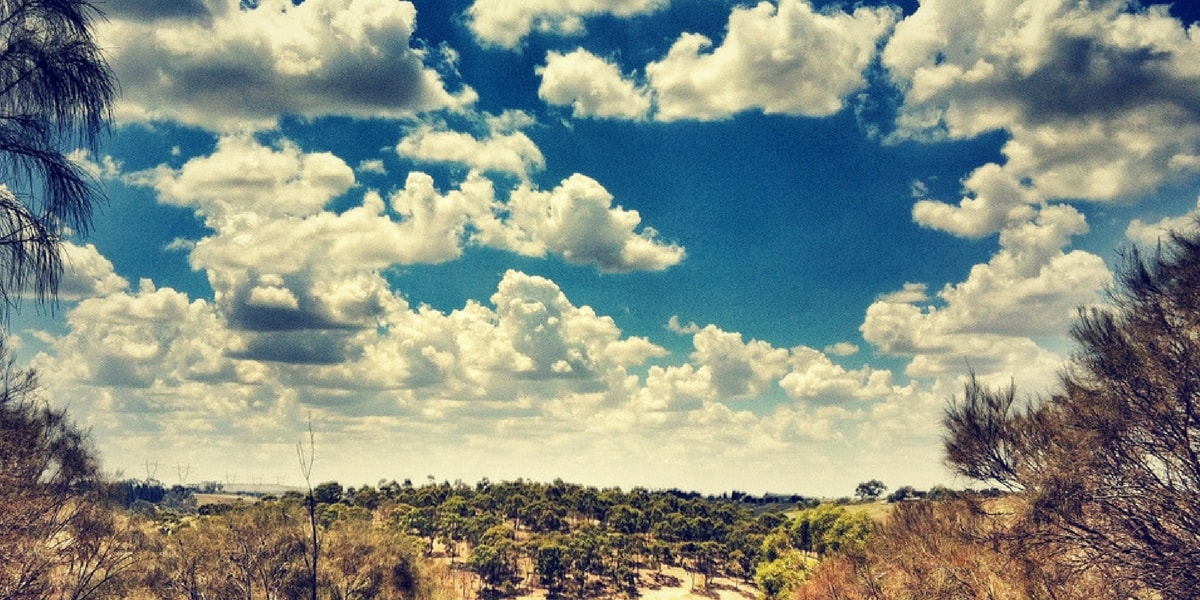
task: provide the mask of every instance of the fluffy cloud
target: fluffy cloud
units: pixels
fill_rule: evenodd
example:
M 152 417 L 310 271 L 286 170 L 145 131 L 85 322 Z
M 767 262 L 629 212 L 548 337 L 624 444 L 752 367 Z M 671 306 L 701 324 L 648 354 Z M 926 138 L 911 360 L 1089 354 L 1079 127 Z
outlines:
M 1022 380 L 1049 383 L 1063 358 L 1042 348 L 1032 338 L 1064 335 L 1077 307 L 1098 302 L 1102 288 L 1110 282 L 1111 274 L 1101 258 L 1081 250 L 1065 251 L 1071 237 L 1087 231 L 1083 215 L 1070 206 L 1056 205 L 1041 209 L 1034 221 L 1006 228 L 1000 236 L 1001 249 L 987 263 L 974 266 L 965 282 L 944 286 L 933 303 L 919 284 L 910 284 L 901 292 L 882 297 L 869 307 L 861 330 L 865 339 L 884 354 L 913 357 L 906 372 L 916 376 L 941 376 L 973 368 L 983 375 L 1026 373 Z
M 646 75 L 657 96 L 657 118 L 661 120 L 690 119 L 717 120 L 745 110 L 759 109 L 767 113 L 813 116 L 831 115 L 842 109 L 845 97 L 865 86 L 864 71 L 875 55 L 878 42 L 888 32 L 898 16 L 892 8 L 858 8 L 851 14 L 839 11 L 818 12 L 805 0 L 779 0 L 777 5 L 764 1 L 751 8 L 735 8 L 730 16 L 724 41 L 714 49 L 712 40 L 698 34 L 684 34 L 673 45 L 664 59 L 646 66 Z
M 574 264 L 595 266 L 604 271 L 659 270 L 680 262 L 683 248 L 658 241 L 653 228 L 638 230 L 639 214 L 612 205 L 612 195 L 592 179 L 576 174 L 548 193 L 536 190 L 526 181 L 511 191 L 507 202 L 497 199 L 493 182 L 474 170 L 453 191 L 439 192 L 431 175 L 410 172 L 403 187 L 386 200 L 375 191 L 366 191 L 360 204 L 335 213 L 325 206 L 355 186 L 354 171 L 340 159 L 328 153 L 306 153 L 286 139 L 268 147 L 248 136 L 222 137 L 212 155 L 193 158 L 179 168 L 161 167 L 130 176 L 130 180 L 155 188 L 161 202 L 193 209 L 214 233 L 189 244 L 191 265 L 207 274 L 218 304 L 233 328 L 248 332 L 237 350 L 240 356 L 298 363 L 324 364 L 344 360 L 354 330 L 372 327 L 393 310 L 397 300 L 376 273 L 398 264 L 437 263 L 458 258 L 469 243 L 492 246 L 531 256 L 557 255 Z M 324 330 L 320 343 L 299 343 L 292 331 Z M 568 360 L 555 368 L 584 368 Z
M 1033 206 L 1042 200 L 1041 195 L 1015 178 L 1012 172 L 999 165 L 990 163 L 975 170 L 964 182 L 964 187 L 968 195 L 955 205 L 935 200 L 922 199 L 915 204 L 912 212 L 914 221 L 923 226 L 942 230 L 962 237 L 982 237 L 1028 221 L 1035 213 Z
M 638 120 L 645 118 L 651 109 L 650 92 L 622 76 L 618 66 L 583 49 L 578 49 L 567 54 L 548 52 L 545 65 L 536 69 L 542 80 L 538 90 L 538 96 L 550 105 L 571 106 L 574 118 L 616 118 Z
M 730 399 L 758 396 L 779 380 L 787 369 L 788 350 L 774 347 L 766 342 L 757 339 L 745 344 L 739 334 L 723 331 L 710 324 L 693 335 L 694 351 L 691 356 L 692 362 L 708 372 L 717 398 Z
M 603 271 L 620 272 L 635 270 L 662 270 L 683 261 L 685 250 L 680 246 L 659 241 L 655 230 L 648 227 L 636 232 L 641 216 L 635 211 L 612 206 L 613 196 L 595 180 L 580 174 L 574 174 L 551 191 L 538 191 L 525 183 L 511 193 L 507 206 L 509 213 L 508 225 L 500 235 L 481 238 L 484 243 L 512 249 L 527 256 L 541 256 L 548 252 L 560 255 L 569 263 L 583 265 L 595 265 Z
M 288 0 L 263 0 L 251 8 L 236 0 L 207 0 L 161 4 L 149 9 L 141 3 L 119 2 L 107 7 L 109 20 L 99 31 L 123 91 L 116 115 L 120 121 L 174 121 L 219 130 L 272 127 L 280 115 L 322 116 L 395 117 L 432 109 L 461 107 L 474 101 L 475 95 L 469 88 L 452 94 L 440 74 L 426 63 L 440 59 L 411 44 L 417 11 L 411 3 L 386 0 L 309 0 L 298 5 Z
M 1187 234 L 1195 231 L 1200 222 L 1200 200 L 1198 200 L 1196 208 L 1181 216 L 1163 218 L 1154 223 L 1147 223 L 1139 219 L 1135 219 L 1127 226 L 1126 237 L 1144 250 L 1151 250 L 1168 239 L 1171 233 Z
M 827 403 L 851 400 L 881 399 L 898 391 L 894 385 L 892 371 L 872 369 L 868 366 L 853 370 L 848 370 L 830 360 L 826 354 L 807 348 L 795 348 L 791 354 L 788 374 L 780 379 L 779 384 L 791 397 L 802 399 L 818 399 Z
M 922 3 L 916 12 L 897 25 L 881 59 L 904 96 L 897 116 L 895 138 L 964 139 L 998 129 L 1011 134 L 1001 150 L 1008 160 L 1002 165 L 985 165 L 965 180 L 966 196 L 956 205 L 933 201 L 919 203 L 913 214 L 920 223 L 962 235 L 986 235 L 1031 216 L 1029 206 L 1045 199 L 1081 199 L 1101 201 L 1130 198 L 1150 193 L 1165 182 L 1196 173 L 1200 166 L 1200 127 L 1191 116 L 1200 100 L 1199 41 L 1161 6 L 1130 13 L 1127 1 L 1080 4 L 1063 0 L 1010 2 L 1003 8 L 988 0 L 965 2 L 937 0 Z
M 64 269 L 58 290 L 58 298 L 64 300 L 76 300 L 97 296 L 105 296 L 123 291 L 129 286 L 128 281 L 115 273 L 112 263 L 98 251 L 93 244 L 78 245 L 67 241 L 62 246 Z
M 293 143 L 283 140 L 274 148 L 263 145 L 250 136 L 236 135 L 221 137 L 212 155 L 190 159 L 180 170 L 163 166 L 152 171 L 131 175 L 133 182 L 154 186 L 162 203 L 195 209 L 209 227 L 218 230 L 247 219 L 247 215 L 270 218 L 289 216 L 304 217 L 316 214 L 332 199 L 350 189 L 354 183 L 354 172 L 342 160 L 329 153 L 306 153 Z
M 329 305 L 358 306 L 362 297 L 387 296 L 371 327 L 347 329 L 248 330 L 219 306 L 143 281 L 139 290 L 85 300 L 68 312 L 68 331 L 33 362 L 42 372 L 53 372 L 52 394 L 79 399 L 76 416 L 95 431 L 111 467 L 135 468 L 121 457 L 151 457 L 191 464 L 203 453 L 202 477 L 215 478 L 294 457 L 294 442 L 311 414 L 324 455 L 377 457 L 323 476 L 369 481 L 387 472 L 391 462 L 441 444 L 453 449 L 442 467 L 459 473 L 477 464 L 481 475 L 506 475 L 504 464 L 485 457 L 528 457 L 530 462 L 548 449 L 603 470 L 645 455 L 652 465 L 697 466 L 716 458 L 755 472 L 763 469 L 760 451 L 788 451 L 821 462 L 821 445 L 869 439 L 878 444 L 913 433 L 909 424 L 926 423 L 941 405 L 913 388 L 892 386 L 890 373 L 866 368 L 846 371 L 812 348 L 781 349 L 710 325 L 691 332 L 695 349 L 683 364 L 649 367 L 644 376 L 634 374 L 650 360 L 667 358 L 666 350 L 646 338 L 624 335 L 613 319 L 572 303 L 553 281 L 515 271 L 506 271 L 486 305 L 471 300 L 449 313 L 408 304 L 378 277 L 361 270 L 322 284 L 313 293 Z M 304 301 L 287 275 L 258 276 L 245 304 L 269 310 L 291 310 Z M 760 415 L 743 407 L 758 405 L 780 388 L 795 402 Z M 865 429 L 881 410 L 895 424 L 891 433 Z M 549 477 L 580 465 L 554 462 L 546 473 L 522 471 L 511 475 Z M 382 444 L 392 449 L 387 458 L 365 450 Z M 804 474 L 806 485 L 822 485 L 812 474 Z
M 223 330 L 211 305 L 201 300 L 190 301 L 185 295 L 169 289 L 156 289 L 150 281 L 143 281 L 136 293 L 119 292 L 108 296 L 85 299 L 68 313 L 69 336 L 56 341 L 57 357 L 64 362 L 54 367 L 63 371 L 67 378 L 104 386 L 148 388 L 156 384 L 174 385 L 183 380 L 222 378 L 236 379 L 236 371 L 221 355 L 224 344 Z
M 423 125 L 408 134 L 398 143 L 396 150 L 400 156 L 422 162 L 461 164 L 475 170 L 510 174 L 525 178 L 545 167 L 544 157 L 534 142 L 522 131 L 505 131 L 499 127 L 493 127 L 486 138 L 480 139 L 468 133 L 435 128 L 431 125 Z
M 583 33 L 583 18 L 605 14 L 620 17 L 629 17 L 653 12 L 667 5 L 670 0 L 576 0 L 568 3 L 555 0 L 475 0 L 466 12 L 469 27 L 479 41 L 485 44 L 511 49 L 518 47 L 522 40 L 533 31 L 566 35 Z

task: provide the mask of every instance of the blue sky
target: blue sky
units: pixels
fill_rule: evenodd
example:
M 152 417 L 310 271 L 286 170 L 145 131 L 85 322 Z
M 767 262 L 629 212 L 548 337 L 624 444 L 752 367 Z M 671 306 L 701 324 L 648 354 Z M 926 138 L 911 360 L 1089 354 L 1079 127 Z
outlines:
M 1066 330 L 1077 306 L 1101 302 L 1119 249 L 1192 224 L 1200 179 L 1200 45 L 1195 8 L 1112 2 L 938 0 L 916 3 L 725 2 L 694 0 L 549 1 L 180 0 L 153 4 L 111 0 L 98 30 L 123 89 L 112 133 L 96 154 L 75 154 L 95 172 L 108 197 L 91 235 L 69 246 L 72 268 L 52 315 L 27 307 L 9 324 L 23 358 L 40 371 L 50 395 L 90 429 L 107 469 L 140 478 L 297 483 L 296 448 L 311 415 L 318 455 L 314 476 L 355 485 L 389 479 L 562 479 L 590 484 L 843 495 L 871 477 L 893 485 L 958 484 L 941 467 L 938 418 L 967 371 L 1035 393 L 1048 391 L 1071 349 Z

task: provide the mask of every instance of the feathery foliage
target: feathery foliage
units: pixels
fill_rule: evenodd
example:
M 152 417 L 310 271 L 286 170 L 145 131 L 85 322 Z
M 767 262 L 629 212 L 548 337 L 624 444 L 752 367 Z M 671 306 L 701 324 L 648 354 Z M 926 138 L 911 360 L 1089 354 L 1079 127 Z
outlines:
M 19 303 L 21 296 L 30 293 L 40 303 L 54 298 L 64 266 L 61 251 L 62 238 L 72 232 L 86 233 L 89 228 L 93 207 L 100 195 L 87 171 L 68 157 L 77 147 L 94 150 L 99 137 L 108 124 L 118 85 L 93 36 L 92 23 L 100 14 L 94 4 L 86 0 L 0 0 L 0 301 L 7 311 Z

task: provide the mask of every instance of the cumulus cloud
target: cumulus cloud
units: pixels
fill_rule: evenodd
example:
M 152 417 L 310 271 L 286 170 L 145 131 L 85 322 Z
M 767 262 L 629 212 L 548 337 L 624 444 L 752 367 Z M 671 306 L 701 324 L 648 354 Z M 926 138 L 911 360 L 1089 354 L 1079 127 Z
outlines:
M 1188 234 L 1196 231 L 1197 226 L 1200 225 L 1200 200 L 1198 200 L 1197 205 L 1194 209 L 1183 215 L 1163 218 L 1153 223 L 1148 223 L 1140 219 L 1134 219 L 1126 228 L 1126 238 L 1144 250 L 1151 250 L 1158 247 L 1160 243 L 1167 241 L 1172 233 L 1181 234 Z
M 106 155 L 94 161 L 90 152 L 82 149 L 77 149 L 67 153 L 67 158 L 75 164 L 81 167 L 92 177 L 98 179 L 116 179 L 121 175 L 122 166 L 119 160 L 110 155 Z
M 740 334 L 723 331 L 712 325 L 708 325 L 693 336 L 694 351 L 690 359 L 702 370 L 707 370 L 716 396 L 727 400 L 760 395 L 771 385 L 776 383 L 787 370 L 788 349 L 775 348 L 765 341 L 755 340 L 745 343 Z
M 956 205 L 936 200 L 922 199 L 915 203 L 912 212 L 914 221 L 923 226 L 941 230 L 963 237 L 980 237 L 992 234 L 1027 221 L 1036 213 L 1034 206 L 1042 201 L 1041 195 L 1029 186 L 1017 180 L 1011 171 L 992 162 L 976 169 L 963 183 L 967 195 Z
M 917 11 L 897 25 L 882 54 L 882 62 L 903 94 L 893 136 L 899 139 L 963 139 L 1001 129 L 1010 135 L 1002 150 L 1007 162 L 982 166 L 965 180 L 966 195 L 957 206 L 935 201 L 921 201 L 913 211 L 918 222 L 959 235 L 988 235 L 1032 216 L 1030 205 L 1049 199 L 1119 200 L 1137 197 L 1200 169 L 1200 127 L 1193 118 L 1200 103 L 1200 72 L 1195 69 L 1200 53 L 1195 37 L 1161 5 L 1132 13 L 1123 0 L 1081 4 L 1061 0 L 1016 2 L 1011 8 L 995 10 L 984 0 L 965 2 L 938 0 L 923 2 Z
M 686 364 L 666 367 L 653 366 L 648 372 L 643 393 L 638 399 L 639 406 L 661 410 L 693 409 L 711 402 L 739 402 L 764 396 L 779 388 L 790 397 L 806 404 L 830 405 L 854 401 L 880 401 L 907 388 L 893 385 L 893 375 L 890 371 L 873 369 L 867 366 L 849 371 L 829 358 L 830 352 L 822 352 L 808 347 L 778 348 L 763 340 L 745 341 L 741 334 L 724 330 L 712 324 L 702 327 L 692 324 L 681 326 L 675 317 L 668 324 L 673 332 L 692 336 L 694 349 Z M 833 349 L 843 354 L 857 352 L 853 344 L 843 343 Z
M 536 69 L 541 78 L 538 94 L 541 99 L 552 105 L 570 106 L 574 118 L 616 118 L 632 120 L 642 120 L 647 116 L 651 107 L 651 99 L 649 91 L 623 76 L 618 66 L 581 48 L 566 54 L 551 51 L 546 58 L 546 64 Z
M 354 171 L 340 159 L 330 153 L 305 153 L 294 143 L 283 139 L 276 147 L 263 145 L 249 135 L 221 136 L 212 155 L 189 159 L 180 169 L 161 166 L 154 170 L 130 175 L 132 182 L 154 186 L 160 202 L 195 210 L 210 228 L 219 230 L 251 215 L 271 218 L 287 216 L 303 217 L 318 214 L 326 203 L 350 189 L 354 183 Z
M 386 202 L 374 192 L 366 192 L 362 204 L 340 213 L 328 212 L 322 207 L 354 186 L 354 172 L 342 161 L 329 153 L 306 153 L 285 140 L 272 149 L 244 136 L 223 137 L 213 155 L 192 159 L 177 169 L 162 167 L 138 175 L 135 179 L 156 189 L 162 202 L 194 208 L 217 233 L 196 243 L 191 256 L 195 268 L 223 271 L 223 267 L 241 270 L 264 265 L 277 272 L 296 272 L 317 264 L 328 263 L 383 268 L 391 264 L 434 263 L 457 258 L 468 240 L 468 225 L 474 232 L 470 239 L 481 244 L 515 251 L 528 256 L 559 255 L 572 264 L 593 265 L 605 271 L 660 270 L 678 263 L 685 255 L 682 247 L 661 242 L 652 228 L 637 229 L 641 221 L 637 212 L 613 206 L 613 197 L 598 182 L 577 173 L 550 192 L 540 191 L 525 182 L 512 190 L 506 203 L 497 199 L 493 183 L 473 170 L 457 189 L 443 193 L 437 190 L 431 176 L 418 172 L 409 173 L 405 185 Z
M 403 187 L 386 198 L 368 189 L 359 204 L 334 213 L 326 206 L 355 186 L 354 170 L 330 153 L 307 153 L 286 139 L 269 146 L 245 135 L 221 137 L 213 154 L 193 158 L 177 169 L 164 166 L 129 176 L 131 181 L 155 188 L 161 202 L 194 209 L 213 233 L 178 246 L 187 249 L 192 267 L 207 274 L 216 302 L 234 329 L 248 332 L 239 355 L 288 362 L 337 363 L 352 331 L 372 327 L 392 311 L 397 300 L 377 273 L 395 265 L 444 262 L 459 257 L 469 244 L 491 246 L 531 256 L 556 255 L 571 263 L 608 271 L 659 270 L 682 261 L 684 248 L 659 241 L 653 228 L 641 228 L 638 213 L 613 205 L 613 197 L 596 181 L 576 174 L 548 193 L 537 190 L 527 181 L 512 189 L 506 201 L 498 198 L 492 181 L 472 169 L 455 190 L 439 191 L 430 175 L 410 172 Z M 325 331 L 326 338 L 306 351 L 290 332 L 302 330 Z M 565 361 L 554 368 L 576 370 L 585 366 Z
M 55 342 L 58 358 L 64 362 L 56 366 L 71 378 L 101 386 L 147 388 L 158 382 L 176 382 L 197 377 L 208 378 L 219 374 L 235 378 L 234 370 L 221 357 L 223 342 L 220 327 L 211 305 L 201 300 L 191 301 L 185 295 L 169 289 L 159 289 L 144 279 L 136 293 L 122 291 L 105 296 L 85 299 L 68 313 L 69 335 Z
M 745 110 L 758 109 L 768 113 L 824 117 L 842 110 L 845 98 L 866 85 L 863 72 L 876 54 L 877 43 L 888 33 L 898 16 L 894 9 L 858 7 L 852 14 L 837 10 L 817 11 L 805 0 L 779 0 L 777 4 L 762 2 L 752 7 L 736 7 L 730 15 L 725 38 L 718 47 L 703 34 L 682 34 L 662 60 L 647 65 L 645 72 L 657 99 L 657 119 L 667 121 L 679 119 L 717 120 Z
M 237 0 L 200 0 L 154 4 L 119 2 L 107 7 L 109 20 L 98 30 L 123 91 L 115 116 L 123 122 L 172 121 L 223 131 L 273 127 L 281 115 L 379 117 L 397 117 L 434 109 L 463 107 L 473 102 L 476 94 L 468 88 L 452 93 L 432 63 L 443 59 L 413 44 L 416 10 L 412 3 L 383 0 L 311 0 L 298 4 L 285 0 L 264 0 L 249 7 Z
M 206 477 L 277 462 L 293 453 L 296 434 L 312 414 L 327 453 L 357 455 L 360 440 L 387 445 L 393 454 L 350 470 L 344 464 L 328 477 L 377 479 L 392 459 L 424 452 L 436 441 L 456 450 L 442 467 L 459 472 L 467 465 L 485 464 L 482 474 L 508 473 L 480 457 L 535 457 L 551 448 L 589 464 L 619 464 L 652 449 L 653 460 L 678 466 L 716 458 L 751 469 L 762 469 L 760 452 L 812 447 L 813 461 L 829 460 L 815 448 L 832 442 L 883 443 L 870 422 L 884 412 L 899 434 L 908 434 L 940 406 L 941 396 L 893 385 L 890 372 L 839 367 L 821 352 L 803 347 L 784 349 L 709 325 L 692 332 L 695 350 L 681 365 L 650 365 L 644 376 L 635 374 L 652 359 L 666 358 L 666 351 L 646 338 L 624 334 L 612 318 L 575 304 L 552 280 L 511 270 L 503 274 L 487 304 L 471 301 L 450 312 L 410 306 L 379 277 L 360 270 L 328 283 L 317 293 L 331 304 L 355 306 L 355 299 L 378 293 L 389 296 L 373 327 L 348 330 L 247 331 L 218 306 L 142 281 L 139 290 L 84 300 L 68 313 L 68 333 L 51 341 L 52 351 L 37 356 L 35 367 L 55 374 L 52 392 L 81 400 L 76 414 L 98 435 L 113 467 L 127 466 L 121 457 L 155 456 L 187 463 L 203 451 Z M 300 299 L 287 275 L 259 275 L 246 305 L 290 311 Z M 745 408 L 779 388 L 794 402 L 759 415 Z M 577 465 L 554 463 L 550 471 L 521 474 L 548 477 Z
M 686 251 L 681 246 L 660 241 L 656 230 L 647 226 L 637 232 L 641 220 L 638 212 L 613 205 L 613 196 L 600 183 L 585 175 L 574 174 L 551 191 L 539 191 L 525 183 L 511 192 L 506 208 L 509 213 L 507 227 L 495 235 L 488 232 L 480 239 L 486 244 L 510 249 L 528 256 L 541 256 L 548 252 L 560 255 L 570 264 L 595 265 L 602 271 L 621 272 L 636 270 L 662 270 L 677 264 L 683 260 Z
M 1033 336 L 1063 336 L 1078 307 L 1099 302 L 1102 289 L 1111 281 L 1111 274 L 1102 258 L 1080 250 L 1065 251 L 1071 238 L 1088 230 L 1083 215 L 1068 205 L 1053 205 L 1042 209 L 1034 220 L 1005 229 L 1000 236 L 1001 249 L 987 263 L 974 266 L 965 282 L 946 285 L 933 300 L 927 297 L 923 284 L 907 284 L 903 291 L 881 297 L 869 307 L 861 330 L 865 339 L 883 354 L 913 357 L 906 372 L 918 376 L 937 376 L 963 371 L 968 364 L 982 374 L 1028 372 L 1028 379 L 1047 383 L 1063 358 L 1039 347 Z
M 526 178 L 532 173 L 545 168 L 545 159 L 536 144 L 522 131 L 505 132 L 493 130 L 483 140 L 471 134 L 452 130 L 438 129 L 431 125 L 423 125 L 408 134 L 398 143 L 396 150 L 399 155 L 420 162 L 461 164 L 478 171 L 506 173 Z
M 166 0 L 158 2 L 149 3 L 138 0 L 108 0 L 104 6 L 105 13 L 108 17 L 150 22 L 177 19 L 183 19 L 206 20 L 212 18 L 213 12 L 209 5 L 203 0 Z
M 789 371 L 778 383 L 792 398 L 820 399 L 826 402 L 854 400 L 879 399 L 896 392 L 891 371 L 871 369 L 868 365 L 854 370 L 848 370 L 830 360 L 826 354 L 807 348 L 797 348 L 791 353 Z
M 653 12 L 668 5 L 669 0 L 582 0 L 567 2 L 552 0 L 475 0 L 466 12 L 468 26 L 481 43 L 510 49 L 516 49 L 525 37 L 534 31 L 562 35 L 574 35 L 584 31 L 583 19 L 599 15 L 611 15 L 619 17 L 630 17 Z
M 129 286 L 129 281 L 117 274 L 111 262 L 99 252 L 95 246 L 89 243 L 82 246 L 67 241 L 62 244 L 64 269 L 58 290 L 58 298 L 64 300 L 78 300 L 90 297 L 105 296 L 123 291 Z

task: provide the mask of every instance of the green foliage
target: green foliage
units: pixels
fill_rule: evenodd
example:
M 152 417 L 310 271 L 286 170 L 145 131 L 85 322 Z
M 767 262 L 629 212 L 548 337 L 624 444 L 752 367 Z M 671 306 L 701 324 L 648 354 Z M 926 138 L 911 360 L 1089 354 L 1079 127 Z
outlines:
M 911 486 L 903 486 L 897 489 L 886 498 L 887 502 L 898 502 L 916 498 L 918 497 L 918 492 Z
M 535 570 L 540 584 L 546 588 L 548 597 L 552 599 L 559 597 L 566 581 L 566 577 L 570 566 L 568 562 L 568 548 L 558 541 L 551 540 L 542 542 L 537 548 L 535 558 Z
M 855 497 L 861 500 L 876 500 L 887 490 L 887 486 L 877 478 L 872 480 L 858 484 L 854 492 Z
M 338 482 L 326 482 L 320 484 L 313 488 L 312 494 L 316 501 L 321 504 L 334 504 L 342 501 L 343 488 Z
M 872 532 L 873 522 L 866 514 L 859 512 L 852 512 L 841 506 L 827 504 L 799 512 L 793 519 L 788 529 L 791 548 L 822 555 L 861 548 Z
M 505 537 L 492 538 L 492 544 L 483 543 L 474 547 L 467 561 L 469 569 L 480 577 L 483 586 L 481 597 L 503 597 L 511 594 L 518 580 L 518 557 L 516 545 L 512 540 Z
M 797 550 L 786 550 L 771 560 L 760 563 L 756 569 L 754 578 L 764 600 L 783 600 L 791 597 L 792 593 L 807 579 L 811 570 L 818 563 L 815 559 Z
M 1057 559 L 1045 546 L 1029 546 L 1011 535 L 1007 498 L 995 499 L 968 494 L 960 494 L 949 500 L 898 503 L 892 506 L 891 514 L 861 549 L 825 558 L 793 595 L 794 600 L 825 600 L 832 598 L 859 600 L 886 598 L 932 600 L 954 600 L 979 598 L 1081 600 L 1125 600 L 1144 597 L 1094 571 L 1081 571 Z
M 165 534 L 146 541 L 138 560 L 143 578 L 138 588 L 158 598 L 296 598 L 309 595 L 309 575 L 304 556 L 310 551 L 305 508 L 297 504 L 274 501 L 237 506 L 220 515 L 194 518 Z M 319 565 L 318 582 L 321 597 L 338 598 L 418 599 L 430 597 L 432 589 L 407 538 L 362 518 L 332 519 L 321 541 L 322 560 Z

